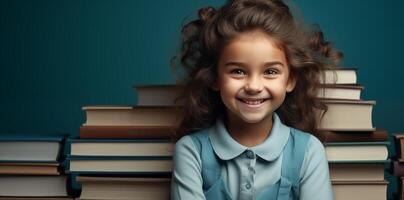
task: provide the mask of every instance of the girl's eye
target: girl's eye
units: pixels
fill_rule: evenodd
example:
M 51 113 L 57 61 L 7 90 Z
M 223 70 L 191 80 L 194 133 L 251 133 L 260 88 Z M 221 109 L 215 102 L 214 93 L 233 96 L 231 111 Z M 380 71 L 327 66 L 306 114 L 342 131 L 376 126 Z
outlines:
M 276 75 L 277 73 L 278 72 L 274 69 L 269 69 L 265 70 L 264 74 L 265 72 L 265 75 Z
M 245 72 L 243 70 L 239 69 L 233 69 L 231 72 L 231 74 L 240 75 L 245 75 Z

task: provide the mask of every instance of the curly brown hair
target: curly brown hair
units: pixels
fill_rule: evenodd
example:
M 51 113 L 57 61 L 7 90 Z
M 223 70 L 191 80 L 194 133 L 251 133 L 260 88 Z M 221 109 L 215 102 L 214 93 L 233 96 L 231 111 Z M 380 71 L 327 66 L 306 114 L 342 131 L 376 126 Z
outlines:
M 342 53 L 333 49 L 331 43 L 325 40 L 322 32 L 317 25 L 309 28 L 297 22 L 286 4 L 280 0 L 229 0 L 220 8 L 207 7 L 199 9 L 199 18 L 184 25 L 182 29 L 182 43 L 180 56 L 180 61 L 185 77 L 180 82 L 184 89 L 179 99 L 184 105 L 184 117 L 174 139 L 178 139 L 184 135 L 213 125 L 216 119 L 225 113 L 226 109 L 221 100 L 218 92 L 211 88 L 217 77 L 217 64 L 222 49 L 227 43 L 241 34 L 255 30 L 260 30 L 272 37 L 285 53 L 291 75 L 297 80 L 294 90 L 286 95 L 284 102 L 276 111 L 284 124 L 314 134 L 318 133 L 317 126 L 319 119 L 316 110 L 327 110 L 327 106 L 317 98 L 321 78 L 324 78 L 324 69 L 334 69 L 342 57 Z M 178 69 L 176 63 L 178 55 L 171 59 L 174 70 Z

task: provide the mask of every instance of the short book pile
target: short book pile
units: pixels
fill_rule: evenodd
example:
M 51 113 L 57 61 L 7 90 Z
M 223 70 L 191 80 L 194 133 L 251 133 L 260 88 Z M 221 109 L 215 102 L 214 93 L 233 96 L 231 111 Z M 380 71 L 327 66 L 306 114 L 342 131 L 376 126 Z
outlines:
M 387 187 L 388 183 L 384 178 L 384 166 L 390 162 L 388 158 L 388 135 L 385 130 L 378 128 L 374 128 L 372 121 L 372 111 L 375 101 L 365 101 L 360 98 L 363 87 L 357 83 L 357 70 L 353 68 L 340 68 L 334 71 L 326 71 L 326 78 L 318 96 L 328 107 L 328 111 L 324 113 L 319 129 L 321 130 L 319 137 L 324 143 L 329 163 L 330 171 L 335 200 L 380 200 L 387 199 Z
M 68 193 L 68 177 L 61 173 L 60 167 L 63 160 L 62 155 L 64 136 L 43 136 L 9 135 L 0 135 L 0 199 L 34 199 L 55 200 L 70 199 Z
M 86 121 L 80 128 L 80 138 L 69 140 L 71 150 L 67 158 L 67 173 L 74 175 L 77 182 L 81 184 L 82 188 L 80 199 L 95 199 L 99 200 L 106 199 L 169 199 L 172 167 L 172 157 L 174 144 L 171 138 L 180 121 L 182 113 L 179 107 L 173 105 L 172 101 L 167 99 L 172 93 L 168 93 L 170 86 L 138 86 L 137 90 L 138 94 L 138 105 L 134 106 L 87 106 L 82 108 L 86 113 Z M 165 97 L 161 98 L 157 96 L 163 93 Z M 161 88 L 160 92 L 155 90 Z

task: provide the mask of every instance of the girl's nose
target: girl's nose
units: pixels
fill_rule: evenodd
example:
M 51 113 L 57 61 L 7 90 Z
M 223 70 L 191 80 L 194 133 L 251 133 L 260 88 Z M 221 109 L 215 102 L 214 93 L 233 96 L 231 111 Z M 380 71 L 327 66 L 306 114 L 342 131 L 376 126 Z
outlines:
M 261 80 L 259 79 L 261 78 L 250 78 L 245 85 L 245 88 L 246 92 L 251 93 L 260 93 L 263 89 L 263 85 Z

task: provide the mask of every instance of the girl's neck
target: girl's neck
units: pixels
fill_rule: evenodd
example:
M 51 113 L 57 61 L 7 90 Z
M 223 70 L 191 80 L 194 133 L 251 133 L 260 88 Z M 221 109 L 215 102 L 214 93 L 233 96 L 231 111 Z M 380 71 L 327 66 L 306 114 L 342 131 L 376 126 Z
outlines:
M 235 118 L 228 116 L 226 120 L 226 126 L 228 131 L 232 138 L 236 140 L 240 144 L 247 147 L 252 147 L 260 144 L 264 142 L 269 136 L 271 132 L 273 124 L 272 116 L 269 118 L 262 121 L 258 123 L 248 123 L 239 118 Z

